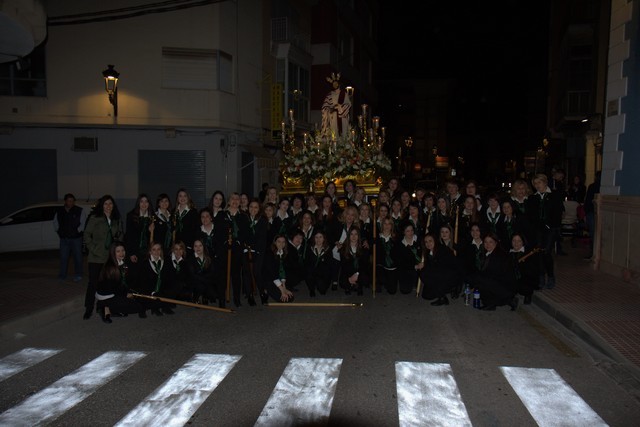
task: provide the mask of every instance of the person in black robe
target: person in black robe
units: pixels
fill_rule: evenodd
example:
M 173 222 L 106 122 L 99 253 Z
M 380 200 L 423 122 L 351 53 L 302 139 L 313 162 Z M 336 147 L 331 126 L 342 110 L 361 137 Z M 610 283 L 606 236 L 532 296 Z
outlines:
M 484 247 L 486 251 L 481 262 L 480 270 L 471 278 L 470 283 L 472 287 L 479 290 L 482 303 L 482 309 L 491 311 L 495 310 L 499 306 L 509 305 L 512 311 L 516 310 L 518 303 L 516 296 L 516 283 L 515 268 L 511 259 L 499 246 L 498 238 L 496 234 L 489 232 L 483 239 Z
M 439 243 L 439 239 L 432 234 L 427 234 L 424 238 L 423 242 L 424 260 L 424 266 L 419 274 L 424 286 L 421 294 L 422 298 L 435 300 L 430 304 L 436 306 L 449 305 L 449 301 L 447 297 L 447 293 L 458 293 L 462 283 L 462 276 L 459 262 L 452 249 Z

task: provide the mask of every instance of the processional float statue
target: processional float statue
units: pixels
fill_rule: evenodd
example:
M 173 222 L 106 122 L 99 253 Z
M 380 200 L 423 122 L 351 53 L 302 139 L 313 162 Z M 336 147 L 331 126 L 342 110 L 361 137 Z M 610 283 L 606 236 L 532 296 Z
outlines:
M 285 156 L 280 165 L 283 184 L 282 194 L 319 190 L 329 181 L 333 181 L 338 185 L 348 179 L 353 179 L 370 195 L 378 192 L 381 181 L 381 174 L 391 169 L 391 162 L 382 150 L 385 137 L 385 128 L 380 126 L 380 119 L 376 116 L 370 117 L 367 104 L 362 105 L 362 113 L 358 117 L 355 126 L 351 122 L 352 99 L 349 92 L 340 84 L 340 73 L 333 73 L 326 79 L 332 86 L 331 91 L 326 95 L 322 105 L 322 121 L 319 129 L 314 127 L 314 132 L 304 132 L 296 129 L 296 123 L 293 110 L 289 110 L 289 127 L 282 121 L 282 145 Z

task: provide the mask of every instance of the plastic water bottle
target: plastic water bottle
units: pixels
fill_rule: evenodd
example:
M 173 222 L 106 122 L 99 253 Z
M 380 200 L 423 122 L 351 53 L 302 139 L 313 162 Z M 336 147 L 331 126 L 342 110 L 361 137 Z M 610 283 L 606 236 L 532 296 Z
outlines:
M 470 286 L 469 284 L 465 284 L 464 293 L 464 302 L 465 306 L 469 306 L 471 301 L 471 291 Z
M 476 288 L 473 293 L 473 308 L 480 309 L 481 307 L 480 295 L 480 291 Z

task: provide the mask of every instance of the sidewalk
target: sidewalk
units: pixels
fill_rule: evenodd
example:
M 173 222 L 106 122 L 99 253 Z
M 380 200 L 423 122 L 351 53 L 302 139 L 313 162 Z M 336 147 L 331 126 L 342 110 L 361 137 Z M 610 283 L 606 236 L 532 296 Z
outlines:
M 556 256 L 556 287 L 552 290 L 539 291 L 534 294 L 533 303 L 581 338 L 614 360 L 627 365 L 640 374 L 640 288 L 607 274 L 594 271 L 588 261 L 582 259 L 587 252 L 585 248 L 571 248 L 565 243 L 569 256 Z M 58 264 L 57 252 L 33 254 L 5 254 L 0 262 L 0 338 L 7 339 L 15 337 L 32 329 L 71 315 L 81 318 L 86 286 L 86 278 L 81 282 L 63 281 L 56 279 Z

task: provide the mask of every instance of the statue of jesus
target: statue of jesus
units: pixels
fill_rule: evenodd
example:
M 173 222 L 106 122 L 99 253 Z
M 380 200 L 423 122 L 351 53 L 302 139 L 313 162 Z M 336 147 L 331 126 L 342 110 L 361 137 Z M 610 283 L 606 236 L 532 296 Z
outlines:
M 348 135 L 350 128 L 350 121 L 351 99 L 349 95 L 345 89 L 341 87 L 340 78 L 340 73 L 336 74 L 332 73 L 331 77 L 327 77 L 327 81 L 331 84 L 333 89 L 326 95 L 322 107 L 322 116 L 321 135 L 330 138 L 334 137 L 337 138 Z

